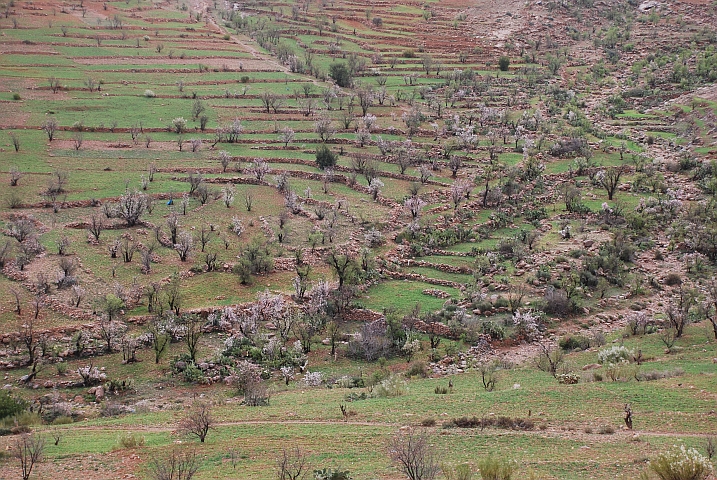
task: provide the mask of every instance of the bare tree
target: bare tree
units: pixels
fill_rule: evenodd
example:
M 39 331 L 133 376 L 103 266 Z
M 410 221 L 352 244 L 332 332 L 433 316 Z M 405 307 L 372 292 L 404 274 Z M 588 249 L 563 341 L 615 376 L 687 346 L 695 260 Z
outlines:
M 88 227 L 88 231 L 97 242 L 99 241 L 99 238 L 104 228 L 104 221 L 100 215 L 92 215 L 91 219 L 90 219 Z
M 222 201 L 228 209 L 233 204 L 236 192 L 235 188 L 232 184 L 228 184 L 221 189 Z
M 450 157 L 449 164 L 449 169 L 451 170 L 452 174 L 452 178 L 456 178 L 458 170 L 460 169 L 462 163 L 460 157 L 459 157 L 455 155 L 451 155 Z
M 182 322 L 186 328 L 186 333 L 184 339 L 187 348 L 187 352 L 192 362 L 196 362 L 197 355 L 202 332 L 202 326 L 203 322 L 202 318 L 195 314 L 186 314 L 182 316 Z
M 176 212 L 172 211 L 169 215 L 166 220 L 167 227 L 169 228 L 170 236 L 170 240 L 173 245 L 177 243 L 178 234 L 179 230 L 180 223 L 179 222 L 179 218 Z
M 262 104 L 266 110 L 267 115 L 272 109 L 276 114 L 282 103 L 278 96 L 274 92 L 266 91 L 261 94 L 260 99 Z
M 101 320 L 98 324 L 98 335 L 105 344 L 105 351 L 110 354 L 113 351 L 118 339 L 120 338 L 126 329 L 125 325 L 122 323 L 111 319 L 109 316 L 103 316 Z
M 620 178 L 623 172 L 623 168 L 621 167 L 610 167 L 604 170 L 599 171 L 595 176 L 596 179 L 599 183 L 607 192 L 609 200 L 613 200 L 614 194 L 619 184 Z
M 226 151 L 223 150 L 219 152 L 219 159 L 222 166 L 222 171 L 225 173 L 232 159 L 232 156 Z
M 78 308 L 80 304 L 84 298 L 86 293 L 84 289 L 78 285 L 73 285 L 72 290 L 72 305 L 77 308 Z
M 173 247 L 177 252 L 181 261 L 184 262 L 188 259 L 193 248 L 193 240 L 191 235 L 187 232 L 183 232 L 178 235 L 177 242 Z
M 536 359 L 536 366 L 543 371 L 549 373 L 555 377 L 557 374 L 559 368 L 564 362 L 564 354 L 561 348 L 554 348 L 549 345 L 539 342 L 537 343 L 540 348 L 538 357 Z
M 13 287 L 11 288 L 10 289 L 10 293 L 13 295 L 15 307 L 14 310 L 17 315 L 21 315 L 22 310 L 21 299 L 21 295 L 19 290 Z
M 10 186 L 17 186 L 19 181 L 23 174 L 22 173 L 17 166 L 12 166 L 10 169 Z
M 90 77 L 86 78 L 86 79 L 84 83 L 86 87 L 91 91 L 89 92 L 94 92 L 95 90 L 99 90 L 99 86 L 98 82 L 94 79 Z
M 20 140 L 16 133 L 15 132 L 11 132 L 8 134 L 15 150 L 17 153 L 19 150 L 21 145 Z
M 281 130 L 279 137 L 280 141 L 284 143 L 286 148 L 287 146 L 288 148 L 288 144 L 292 142 L 295 138 L 295 134 L 294 130 L 288 127 L 286 127 Z
M 73 144 L 76 151 L 80 149 L 82 145 L 84 140 L 82 132 L 76 132 L 73 136 Z
M 674 329 L 676 338 L 679 338 L 683 335 L 684 329 L 690 322 L 689 314 L 690 306 L 695 303 L 694 294 L 691 290 L 686 290 L 681 286 L 676 300 L 671 301 L 666 313 L 669 324 Z
M 367 88 L 361 88 L 357 90 L 358 100 L 359 98 L 359 104 L 362 110 L 362 115 L 365 117 L 368 112 L 368 110 L 373 104 L 375 97 L 372 86 Z
M 315 123 L 314 131 L 318 134 L 322 142 L 326 142 L 332 138 L 335 132 L 335 129 L 332 125 L 332 121 L 330 117 L 326 117 L 322 116 Z
M 129 237 L 124 237 L 120 243 L 119 247 L 122 258 L 125 263 L 131 263 L 133 256 L 139 248 L 138 242 Z
M 28 361 L 27 365 L 33 365 L 37 356 L 37 351 L 39 344 L 38 340 L 39 336 L 35 330 L 37 319 L 36 317 L 31 317 L 25 320 L 21 320 L 18 324 L 18 334 L 20 341 L 25 348 L 28 354 Z
M 53 116 L 44 121 L 41 127 L 42 129 L 47 135 L 50 142 L 54 139 L 55 132 L 59 127 L 57 120 Z
M 203 444 L 209 432 L 215 423 L 211 413 L 211 405 L 205 402 L 197 401 L 192 406 L 187 415 L 180 422 L 179 427 L 179 431 L 188 436 L 196 436 Z
M 310 468 L 307 456 L 298 446 L 291 449 L 284 448 L 281 453 L 277 458 L 276 463 L 276 472 L 278 480 L 298 480 L 304 478 L 310 469 Z
M 197 242 L 201 245 L 201 252 L 205 252 L 205 248 L 207 244 L 211 241 L 211 230 L 206 224 L 202 224 L 201 228 L 197 233 L 196 238 Z
M 37 435 L 27 434 L 22 434 L 14 440 L 13 456 L 20 461 L 21 475 L 22 480 L 28 480 L 36 464 L 42 460 L 45 445 L 45 441 L 43 437 Z
M 154 457 L 149 465 L 150 478 L 153 480 L 191 480 L 195 475 L 199 469 L 199 459 L 197 459 L 196 452 L 192 450 L 188 451 L 174 449 L 167 457 L 163 458 Z
M 439 472 L 439 468 L 435 458 L 433 448 L 429 443 L 429 439 L 427 435 L 423 433 L 418 433 L 410 430 L 405 433 L 398 433 L 392 437 L 389 442 L 388 449 L 389 455 L 393 463 L 396 464 L 400 471 L 411 480 L 432 480 L 436 478 Z
M 152 320 L 148 322 L 147 331 L 151 338 L 151 346 L 154 353 L 155 360 L 155 364 L 159 364 L 160 361 L 166 350 L 169 343 L 170 337 L 166 330 L 162 317 L 158 315 Z M 157 297 L 158 290 L 155 290 L 155 297 Z
M 48 80 L 49 86 L 53 93 L 57 93 L 57 92 L 61 87 L 59 79 L 55 77 L 50 77 Z

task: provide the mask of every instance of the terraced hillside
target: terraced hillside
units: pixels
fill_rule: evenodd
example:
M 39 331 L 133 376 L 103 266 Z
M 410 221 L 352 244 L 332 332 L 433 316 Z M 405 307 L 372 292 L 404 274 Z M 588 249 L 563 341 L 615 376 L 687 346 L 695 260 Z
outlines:
M 717 56 L 713 5 L 697 0 L 666 3 L 622 1 L 536 2 L 184 1 L 64 2 L 10 1 L 0 19 L 0 167 L 8 186 L 0 191 L 0 268 L 0 366 L 6 370 L 7 401 L 26 413 L 7 410 L 2 431 L 46 438 L 46 458 L 30 478 L 157 478 L 151 458 L 163 459 L 183 437 L 181 427 L 195 400 L 213 409 L 215 428 L 195 450 L 199 478 L 268 478 L 277 476 L 276 457 L 307 458 L 313 469 L 342 467 L 356 478 L 403 478 L 384 446 L 402 426 L 428 436 L 447 478 L 464 461 L 477 478 L 480 461 L 490 454 L 512 458 L 520 478 L 633 478 L 658 454 L 679 441 L 702 450 L 714 429 L 717 221 L 714 213 Z M 19 434 L 0 438 L 10 453 L 0 476 L 16 477 Z M 635 410 L 635 431 L 619 430 L 627 403 Z M 625 346 L 614 363 L 606 357 L 605 341 Z

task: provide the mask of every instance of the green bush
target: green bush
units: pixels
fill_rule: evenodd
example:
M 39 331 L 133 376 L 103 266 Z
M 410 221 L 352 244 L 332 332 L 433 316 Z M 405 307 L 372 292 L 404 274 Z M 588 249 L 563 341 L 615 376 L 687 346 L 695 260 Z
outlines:
M 478 462 L 478 466 L 482 480 L 510 480 L 514 472 L 515 468 L 514 464 L 511 462 L 502 458 L 492 457 L 487 457 Z
M 343 471 L 325 468 L 321 470 L 314 470 L 314 480 L 351 480 L 352 478 L 349 471 Z
M 316 161 L 320 169 L 324 170 L 323 169 L 335 166 L 338 159 L 338 155 L 332 152 L 326 145 L 322 144 L 316 148 Z
M 712 467 L 708 459 L 700 454 L 696 449 L 687 449 L 682 445 L 680 449 L 659 455 L 656 459 L 650 462 L 650 469 L 654 471 L 661 480 L 703 480 L 707 478 L 712 471 Z
M 507 71 L 509 68 L 510 62 L 510 58 L 506 56 L 502 56 L 499 58 L 498 65 L 500 70 L 503 71 Z
M 481 325 L 481 333 L 489 335 L 492 339 L 497 340 L 503 340 L 505 337 L 505 331 L 503 327 L 496 323 L 492 321 L 484 321 Z
M 339 87 L 346 88 L 350 87 L 352 83 L 352 79 L 351 74 L 346 64 L 342 63 L 332 63 L 329 68 L 329 75 L 336 83 Z
M 21 97 L 19 93 L 13 93 L 13 97 L 12 95 L 13 100 L 21 100 Z
M 561 338 L 558 343 L 559 343 L 560 348 L 566 351 L 581 350 L 585 350 L 590 347 L 590 343 L 589 339 L 583 336 L 579 335 L 568 335 Z
M 42 419 L 39 414 L 26 411 L 22 411 L 11 417 L 5 417 L 0 422 L 0 428 L 4 429 L 8 429 L 14 434 L 30 432 L 29 427 L 42 424 Z
M 189 383 L 202 383 L 205 378 L 204 374 L 201 369 L 200 369 L 193 363 L 188 363 L 183 373 L 184 380 Z
M 13 416 L 19 414 L 27 408 L 27 402 L 13 396 L 3 389 L 0 393 L 0 419 Z
M 141 447 L 145 445 L 145 438 L 138 435 L 134 433 L 128 432 L 130 433 L 123 434 L 118 437 L 118 445 L 122 448 L 134 448 Z
M 421 361 L 417 361 L 410 364 L 409 367 L 405 373 L 406 377 L 412 377 L 416 376 L 418 377 L 425 378 L 428 376 L 428 372 L 427 367 L 425 363 Z

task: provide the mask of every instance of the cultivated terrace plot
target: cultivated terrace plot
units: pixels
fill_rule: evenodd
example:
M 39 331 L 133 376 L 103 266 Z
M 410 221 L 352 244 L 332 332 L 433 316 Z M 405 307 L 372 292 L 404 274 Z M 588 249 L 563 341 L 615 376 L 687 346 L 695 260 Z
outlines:
M 5 0 L 0 5 L 0 182 L 0 367 L 5 371 L 0 403 L 0 478 L 45 479 L 424 479 L 711 479 L 717 422 L 717 3 L 699 0 L 518 1 L 204 0 Z

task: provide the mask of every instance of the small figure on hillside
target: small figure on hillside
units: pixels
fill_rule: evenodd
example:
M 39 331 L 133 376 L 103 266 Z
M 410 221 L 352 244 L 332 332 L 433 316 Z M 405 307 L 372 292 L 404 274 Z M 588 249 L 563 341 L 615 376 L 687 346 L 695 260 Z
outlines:
M 625 417 L 624 420 L 626 425 L 628 429 L 632 430 L 633 426 L 631 405 L 630 404 L 626 404 L 624 408 L 625 413 Z

